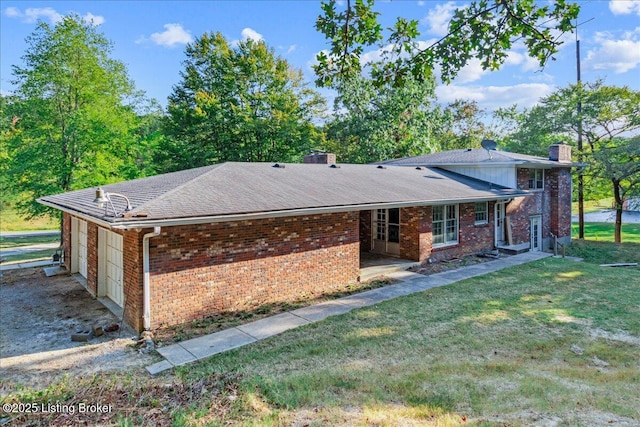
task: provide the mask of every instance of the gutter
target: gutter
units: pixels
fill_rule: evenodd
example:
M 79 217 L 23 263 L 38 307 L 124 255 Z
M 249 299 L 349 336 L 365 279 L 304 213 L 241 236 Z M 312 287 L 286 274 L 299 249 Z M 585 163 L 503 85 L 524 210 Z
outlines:
M 145 331 L 149 331 L 151 324 L 151 315 L 150 292 L 150 272 L 149 249 L 149 242 L 151 238 L 159 236 L 162 228 L 156 225 L 153 232 L 145 234 L 143 237 L 143 327 Z

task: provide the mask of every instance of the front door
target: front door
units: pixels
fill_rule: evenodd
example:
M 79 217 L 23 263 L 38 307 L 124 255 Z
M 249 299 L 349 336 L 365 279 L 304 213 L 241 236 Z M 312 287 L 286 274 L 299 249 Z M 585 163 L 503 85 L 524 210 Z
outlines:
M 495 245 L 500 246 L 505 244 L 505 203 L 495 203 Z
M 399 208 L 393 208 L 391 209 L 378 209 L 373 212 L 373 234 L 372 251 L 376 253 L 396 255 L 399 255 L 400 219 L 400 215 Z
M 541 216 L 534 216 L 530 218 L 530 235 L 531 251 L 541 251 L 542 237 L 542 220 Z

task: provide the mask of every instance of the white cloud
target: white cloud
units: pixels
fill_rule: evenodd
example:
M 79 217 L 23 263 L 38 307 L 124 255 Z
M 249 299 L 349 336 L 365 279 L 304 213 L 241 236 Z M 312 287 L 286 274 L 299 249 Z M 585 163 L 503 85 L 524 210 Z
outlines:
M 19 9 L 15 7 L 8 7 L 4 10 L 6 16 L 19 19 L 26 23 L 34 23 L 40 20 L 47 20 L 54 25 L 62 21 L 64 16 L 51 7 L 39 8 L 28 8 L 23 12 Z M 105 22 L 105 18 L 88 12 L 81 18 L 86 22 L 95 26 L 101 25 Z
M 595 49 L 589 50 L 584 61 L 585 67 L 595 70 L 612 70 L 619 75 L 640 66 L 640 26 L 633 32 L 624 32 L 622 39 L 615 39 L 611 33 L 603 32 L 596 33 L 595 42 L 599 45 Z
M 453 16 L 453 13 L 457 8 L 454 2 L 449 2 L 444 4 L 439 4 L 433 9 L 428 12 L 427 16 L 422 19 L 422 23 L 428 26 L 428 32 L 442 37 L 448 33 L 448 26 L 450 21 Z
M 481 107 L 491 111 L 501 107 L 517 104 L 519 108 L 529 108 L 536 104 L 539 99 L 550 94 L 555 88 L 551 85 L 536 83 L 529 83 L 510 86 L 473 86 L 451 85 L 441 85 L 436 88 L 436 94 L 440 102 L 445 103 L 449 103 L 459 99 L 472 100 L 477 101 Z
M 455 78 L 455 83 L 467 83 L 479 80 L 483 76 L 490 71 L 482 69 L 481 60 L 476 58 L 471 58 L 464 67 L 460 69 Z
M 615 15 L 622 15 L 635 14 L 640 16 L 640 0 L 611 0 L 609 3 L 609 8 L 611 12 Z
M 151 41 L 161 46 L 172 47 L 177 44 L 184 44 L 191 43 L 193 39 L 190 33 L 183 28 L 180 24 L 169 23 L 164 25 L 165 31 L 160 33 L 153 33 L 150 37 Z M 142 37 L 135 42 L 139 43 L 146 41 L 146 38 Z
M 286 52 L 286 54 L 289 54 L 293 52 L 297 49 L 297 45 L 293 44 L 294 45 L 289 46 Z
M 21 16 L 21 13 L 19 9 L 15 7 L 7 7 L 5 10 L 5 15 L 9 17 L 16 18 Z
M 93 15 L 93 14 L 89 12 L 83 16 L 84 21 L 91 24 L 96 27 L 104 23 L 105 22 L 105 18 L 101 16 Z
M 264 39 L 263 35 L 254 30 L 250 28 L 244 28 L 241 33 L 241 38 L 244 42 L 245 41 L 249 39 L 256 41 L 260 41 L 264 40 Z
M 419 6 L 423 6 L 425 5 L 425 1 L 421 0 L 417 2 L 418 7 Z

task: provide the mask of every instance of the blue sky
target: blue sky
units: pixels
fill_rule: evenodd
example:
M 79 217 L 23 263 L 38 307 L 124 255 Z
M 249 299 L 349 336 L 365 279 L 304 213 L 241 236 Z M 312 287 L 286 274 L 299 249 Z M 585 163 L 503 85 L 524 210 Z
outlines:
M 25 38 L 32 33 L 38 19 L 54 24 L 63 15 L 73 12 L 90 20 L 114 43 L 113 57 L 124 62 L 137 87 L 164 105 L 175 84 L 179 83 L 185 45 L 206 32 L 220 32 L 230 41 L 247 38 L 262 39 L 293 66 L 302 70 L 312 86 L 314 77 L 311 67 L 318 51 L 329 48 L 322 35 L 313 28 L 320 11 L 320 1 L 75 1 L 4 1 L 0 3 L 0 89 L 3 94 L 11 93 L 11 65 L 20 64 L 26 48 Z M 513 48 L 505 65 L 497 72 L 483 72 L 476 62 L 466 67 L 450 85 L 440 85 L 436 90 L 441 103 L 451 102 L 457 98 L 475 100 L 488 110 L 517 104 L 522 107 L 530 107 L 541 97 L 576 80 L 575 35 L 571 34 L 555 60 L 541 71 L 536 62 L 527 57 L 521 45 Z M 579 22 L 589 21 L 580 27 L 583 81 L 593 81 L 601 77 L 609 85 L 626 85 L 635 90 L 640 90 L 640 0 L 620 0 L 616 1 L 580 1 L 582 10 Z M 376 8 L 381 12 L 384 24 L 390 25 L 397 15 L 420 20 L 421 41 L 427 42 L 441 37 L 454 7 L 464 6 L 465 2 L 405 1 L 377 1 Z M 371 50 L 366 55 L 376 56 L 378 52 Z M 331 93 L 323 91 L 330 99 Z

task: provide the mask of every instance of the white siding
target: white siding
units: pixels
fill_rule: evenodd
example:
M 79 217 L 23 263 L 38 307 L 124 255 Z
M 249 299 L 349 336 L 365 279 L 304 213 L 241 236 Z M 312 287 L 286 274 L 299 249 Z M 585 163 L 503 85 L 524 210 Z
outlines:
M 448 166 L 444 168 L 448 170 L 468 176 L 497 184 L 511 188 L 517 188 L 517 183 L 516 170 L 515 166 L 496 166 L 489 165 L 485 166 Z

